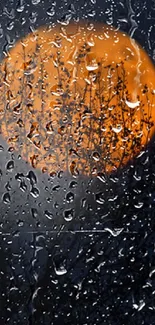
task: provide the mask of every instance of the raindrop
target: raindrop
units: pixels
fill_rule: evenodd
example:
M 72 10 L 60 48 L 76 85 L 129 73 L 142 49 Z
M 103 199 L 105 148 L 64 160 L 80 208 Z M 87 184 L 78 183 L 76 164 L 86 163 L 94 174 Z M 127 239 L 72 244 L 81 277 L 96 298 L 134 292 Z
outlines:
M 138 177 L 137 172 L 134 172 L 136 173 L 132 176 L 134 177 L 136 181 L 140 181 L 141 180 L 141 176 L 139 175 Z
M 97 177 L 101 182 L 105 183 L 106 181 L 106 179 L 103 173 L 98 173 Z
M 54 269 L 56 274 L 60 276 L 66 274 L 67 272 L 65 265 L 65 260 L 62 260 L 62 257 L 58 255 L 59 256 L 55 256 L 54 259 Z
M 8 162 L 6 168 L 8 172 L 12 172 L 14 168 L 14 161 L 12 160 Z
M 15 148 L 12 146 L 8 148 L 8 152 L 10 152 L 10 153 L 15 151 Z
M 139 155 L 137 155 L 137 158 L 139 158 L 144 155 L 146 151 L 141 151 Z
M 38 214 L 38 210 L 36 208 L 32 208 L 31 210 L 32 216 L 33 218 L 37 218 Z
M 72 14 L 70 13 L 65 14 L 64 16 L 62 16 L 60 20 L 58 20 L 56 21 L 62 25 L 66 25 L 64 26 L 68 25 L 72 17 Z
M 58 178 L 60 178 L 60 180 L 63 176 L 64 172 L 63 171 L 59 171 L 58 174 Z
M 92 5 L 93 4 L 96 4 L 96 0 L 91 0 Z
M 37 13 L 36 12 L 32 12 L 30 15 L 29 19 L 32 24 L 34 24 L 36 22 L 37 18 Z
M 19 227 L 23 227 L 24 223 L 23 221 L 19 219 L 17 222 L 17 224 Z
M 113 237 L 117 237 L 123 230 L 123 228 L 117 229 L 113 229 L 113 230 L 109 228 L 104 228 L 104 230 L 110 232 L 110 233 Z
M 95 63 L 90 64 L 92 65 L 87 65 L 86 68 L 88 71 L 93 71 L 98 69 L 98 64 L 94 62 Z
M 117 195 L 113 197 L 108 199 L 109 202 L 112 202 L 117 200 L 118 196 L 119 195 Z
M 11 190 L 11 186 L 9 182 L 7 182 L 5 186 L 6 190 L 9 191 Z
M 154 267 L 150 273 L 149 272 L 149 277 L 153 277 L 151 276 L 155 273 L 155 269 Z
M 55 171 L 54 171 L 50 173 L 50 177 L 53 178 L 55 178 L 57 174 L 56 173 Z
M 100 156 L 98 152 L 93 152 L 93 155 L 92 156 L 95 161 L 99 161 L 100 160 Z
M 53 7 L 49 8 L 47 11 L 47 15 L 51 17 L 55 15 L 55 8 Z
M 57 270 L 56 266 L 54 269 L 55 269 L 55 273 L 60 276 L 66 274 L 67 272 L 67 271 L 64 266 L 60 266 Z
M 23 0 L 19 0 L 19 2 L 17 8 L 16 7 L 17 12 L 21 12 L 20 13 L 24 11 L 24 7 Z
M 118 133 L 122 131 L 122 125 L 118 125 L 117 127 L 112 127 L 112 130 L 116 133 Z
M 36 184 L 37 182 L 37 178 L 34 172 L 32 170 L 30 171 L 29 172 L 27 176 L 26 175 L 27 179 L 29 179 L 30 182 L 32 186 Z
M 131 102 L 126 100 L 126 105 L 130 108 L 135 108 L 139 106 L 140 102 L 140 101 L 135 102 Z
M 0 146 L 0 152 L 3 152 L 4 150 L 4 148 L 1 144 Z
M 76 181 L 71 181 L 69 185 L 70 188 L 76 188 L 78 184 L 77 183 Z
M 82 201 L 82 205 L 81 203 L 82 208 L 85 208 L 86 204 L 86 198 L 83 198 Z
M 32 4 L 35 5 L 39 4 L 40 2 L 40 0 L 32 0 Z
M 1 29 L 1 24 L 0 26 L 0 38 L 2 38 L 4 34 L 3 31 L 2 27 Z
M 45 213 L 44 213 L 46 218 L 49 218 L 47 219 L 52 220 L 53 219 L 53 215 L 50 211 L 46 210 L 45 209 Z
M 5 192 L 2 199 L 5 204 L 9 204 L 11 202 L 11 198 L 9 193 L 7 192 L 6 194 Z
M 21 19 L 21 23 L 23 26 L 26 22 L 26 21 L 25 17 L 22 17 Z
M 88 16 L 93 17 L 94 17 L 96 13 L 95 10 L 91 10 L 88 12 Z
M 15 10 L 13 8 L 9 11 L 6 7 L 4 7 L 3 12 L 9 19 L 14 19 L 15 17 Z
M 74 5 L 75 4 L 70 4 L 68 7 L 68 11 L 72 13 L 73 14 L 77 13 L 76 12 Z
M 74 215 L 74 209 L 68 209 L 70 210 L 65 210 L 64 213 L 64 219 L 67 221 L 71 221 L 73 219 Z
M 24 192 L 27 190 L 27 186 L 24 180 L 22 180 L 20 184 L 20 190 Z
M 14 22 L 13 21 L 11 22 L 7 25 L 7 29 L 10 30 L 12 30 L 14 27 Z
M 72 203 L 74 200 L 74 194 L 72 192 L 68 192 L 66 195 L 66 199 L 67 203 Z
M 70 172 L 72 176 L 76 178 L 79 174 L 79 172 L 76 166 L 76 162 L 74 161 L 72 161 L 69 167 Z
M 22 181 L 23 177 L 24 177 L 23 173 L 18 173 L 15 175 L 15 179 L 18 181 Z
M 52 188 L 52 189 L 54 192 L 58 192 L 60 188 L 60 185 L 57 185 Z
M 103 195 L 104 197 L 103 192 L 98 192 L 100 193 L 96 193 L 95 196 L 96 202 L 100 204 L 104 204 L 105 201 L 103 197 Z
M 30 192 L 31 195 L 35 198 L 37 198 L 38 197 L 40 193 L 38 189 L 39 188 L 33 187 L 32 188 Z
M 135 206 L 135 208 L 139 209 L 144 206 L 142 205 L 145 203 L 141 202 L 139 202 L 133 206 Z

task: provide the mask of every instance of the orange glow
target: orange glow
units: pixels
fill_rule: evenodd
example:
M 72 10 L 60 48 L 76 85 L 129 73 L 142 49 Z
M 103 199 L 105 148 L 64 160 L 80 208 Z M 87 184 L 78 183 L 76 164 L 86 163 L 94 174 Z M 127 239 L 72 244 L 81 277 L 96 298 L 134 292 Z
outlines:
M 135 41 L 124 34 L 108 26 L 99 23 L 86 25 L 73 23 L 68 26 L 55 26 L 54 28 L 44 27 L 18 41 L 1 64 L 0 75 L 0 101 L 1 133 L 10 145 L 14 147 L 33 167 L 49 173 L 60 170 L 68 170 L 73 174 L 82 173 L 86 175 L 95 174 L 99 172 L 111 172 L 125 165 L 143 150 L 154 132 L 155 111 L 154 104 L 155 80 L 155 71 L 153 65 L 145 52 Z

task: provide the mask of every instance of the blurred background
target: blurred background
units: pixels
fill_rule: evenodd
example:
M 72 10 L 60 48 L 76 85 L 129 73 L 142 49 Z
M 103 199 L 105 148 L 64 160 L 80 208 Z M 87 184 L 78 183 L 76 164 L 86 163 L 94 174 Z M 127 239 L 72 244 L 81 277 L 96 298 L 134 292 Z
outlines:
M 38 171 L 21 159 L 18 153 L 10 152 L 2 136 L 0 142 L 0 285 L 0 324 L 42 325 L 77 324 L 89 325 L 104 324 L 114 325 L 139 324 L 151 325 L 155 324 L 155 174 L 155 160 L 154 156 L 155 148 L 154 137 L 150 142 L 145 151 L 124 168 L 110 175 L 102 175 L 97 178 L 79 176 L 78 179 L 61 172 L 49 176 Z M 0 7 L 0 59 L 2 60 L 9 49 L 20 38 L 42 25 L 71 20 L 99 21 L 114 26 L 120 30 L 125 32 L 139 42 L 154 63 L 155 59 L 155 1 L 147 0 L 121 1 L 111 0 L 103 1 L 99 0 L 77 1 L 10 0 L 6 1 L 1 0 Z

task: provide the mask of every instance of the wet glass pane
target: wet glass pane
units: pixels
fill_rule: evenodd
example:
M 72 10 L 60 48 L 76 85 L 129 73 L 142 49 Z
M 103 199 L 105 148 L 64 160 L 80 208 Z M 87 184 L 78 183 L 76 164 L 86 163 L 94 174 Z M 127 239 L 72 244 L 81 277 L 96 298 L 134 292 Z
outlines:
M 78 0 L 74 1 L 20 0 L 1 0 L 0 7 L 0 187 L 0 324 L 45 325 L 71 324 L 86 325 L 108 324 L 113 325 L 134 324 L 155 325 L 155 258 L 155 223 L 154 219 L 155 199 L 155 141 L 154 137 L 155 125 L 155 42 L 154 31 L 155 1 Z

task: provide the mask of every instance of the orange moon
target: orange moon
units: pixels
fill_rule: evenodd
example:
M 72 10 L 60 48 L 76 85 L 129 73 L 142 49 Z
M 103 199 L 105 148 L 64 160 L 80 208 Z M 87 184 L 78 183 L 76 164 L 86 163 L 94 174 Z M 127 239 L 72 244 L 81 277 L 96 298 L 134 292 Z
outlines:
M 67 26 L 58 25 L 42 27 L 18 41 L 5 57 L 0 66 L 0 107 L 1 133 L 9 145 L 19 152 L 22 157 L 34 167 L 48 173 L 56 172 L 60 170 L 69 171 L 73 174 L 95 175 L 99 172 L 110 173 L 124 166 L 142 151 L 154 133 L 155 111 L 154 103 L 155 85 L 155 69 L 146 53 L 136 41 L 125 34 L 106 25 L 98 23 L 89 24 L 79 23 L 72 23 Z

